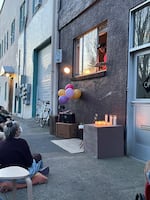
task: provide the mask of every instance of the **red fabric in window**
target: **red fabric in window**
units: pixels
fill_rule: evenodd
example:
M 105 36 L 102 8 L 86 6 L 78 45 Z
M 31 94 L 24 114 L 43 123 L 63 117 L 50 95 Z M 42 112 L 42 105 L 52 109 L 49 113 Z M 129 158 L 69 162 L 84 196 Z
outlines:
M 145 185 L 145 196 L 146 200 L 150 200 L 150 184 L 147 182 Z

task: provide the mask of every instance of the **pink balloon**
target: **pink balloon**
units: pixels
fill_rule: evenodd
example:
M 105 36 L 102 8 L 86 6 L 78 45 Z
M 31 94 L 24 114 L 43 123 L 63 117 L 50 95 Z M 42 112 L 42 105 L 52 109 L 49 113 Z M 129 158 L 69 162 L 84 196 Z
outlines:
M 71 98 L 73 96 L 74 92 L 75 91 L 71 88 L 69 88 L 65 90 L 65 95 L 69 98 Z
M 69 88 L 74 89 L 74 86 L 72 84 L 68 84 L 65 86 L 65 90 Z
M 69 98 L 66 96 L 60 96 L 59 99 L 59 103 L 62 104 L 66 104 L 68 102 Z

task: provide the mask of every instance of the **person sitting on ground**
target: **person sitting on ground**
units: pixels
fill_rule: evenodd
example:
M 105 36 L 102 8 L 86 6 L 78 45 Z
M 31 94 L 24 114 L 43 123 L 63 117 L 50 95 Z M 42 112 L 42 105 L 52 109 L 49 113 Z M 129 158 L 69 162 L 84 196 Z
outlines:
M 1 141 L 5 139 L 5 135 L 3 131 L 3 127 L 4 127 L 6 121 L 8 121 L 4 118 L 0 116 L 0 141 Z
M 12 118 L 12 117 L 10 113 L 2 106 L 0 106 L 0 116 L 6 119 L 7 120 L 13 119 Z
M 4 130 L 5 135 L 6 139 L 5 140 L 0 142 L 0 168 L 2 168 L 10 166 L 18 166 L 23 167 L 29 170 L 30 177 L 31 177 L 33 185 L 38 184 L 46 183 L 48 180 L 47 176 L 49 172 L 49 167 L 46 168 L 42 168 L 42 159 L 38 160 L 33 159 L 33 156 L 30 150 L 30 148 L 26 140 L 22 138 L 19 137 L 22 131 L 20 126 L 18 122 L 14 121 L 9 121 L 5 123 Z M 1 181 L 0 184 L 0 190 L 1 192 L 5 192 L 13 189 L 13 183 L 9 181 L 4 181 L 6 182 Z M 17 183 L 16 187 L 17 189 L 26 187 L 26 183 L 23 181 Z

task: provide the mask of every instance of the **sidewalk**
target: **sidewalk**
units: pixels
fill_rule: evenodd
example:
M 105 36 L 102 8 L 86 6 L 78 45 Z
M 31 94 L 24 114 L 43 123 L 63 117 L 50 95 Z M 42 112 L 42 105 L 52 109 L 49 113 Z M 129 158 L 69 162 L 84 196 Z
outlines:
M 21 125 L 22 125 L 23 131 L 22 137 L 26 139 L 30 145 L 32 152 L 39 152 L 42 154 L 45 166 L 50 165 L 49 183 L 41 185 L 33 186 L 33 200 L 134 200 L 136 192 L 144 192 L 144 188 L 145 180 L 143 172 L 144 163 L 128 157 L 113 158 L 105 159 L 97 159 L 85 153 L 71 154 L 65 151 L 57 146 L 50 141 L 57 138 L 53 135 L 50 135 L 48 127 L 42 128 L 32 120 L 25 120 L 17 118 Z M 26 189 L 22 189 L 17 191 L 17 200 L 23 199 L 27 199 Z M 7 193 L 10 200 L 11 193 L 12 192 Z

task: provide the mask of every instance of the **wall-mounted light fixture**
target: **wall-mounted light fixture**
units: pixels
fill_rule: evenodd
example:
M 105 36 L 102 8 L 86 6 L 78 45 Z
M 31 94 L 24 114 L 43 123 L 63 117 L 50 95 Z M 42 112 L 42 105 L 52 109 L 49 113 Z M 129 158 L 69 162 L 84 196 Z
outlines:
M 10 76 L 10 74 L 9 73 L 5 73 L 5 75 L 8 79 Z
M 11 66 L 2 66 L 0 72 L 0 76 L 3 76 L 10 77 L 11 79 L 12 75 L 14 75 L 14 68 Z
M 70 67 L 66 66 L 65 66 L 63 71 L 64 71 L 65 74 L 70 74 L 71 70 Z

